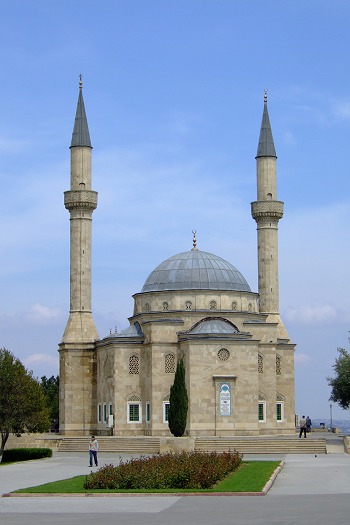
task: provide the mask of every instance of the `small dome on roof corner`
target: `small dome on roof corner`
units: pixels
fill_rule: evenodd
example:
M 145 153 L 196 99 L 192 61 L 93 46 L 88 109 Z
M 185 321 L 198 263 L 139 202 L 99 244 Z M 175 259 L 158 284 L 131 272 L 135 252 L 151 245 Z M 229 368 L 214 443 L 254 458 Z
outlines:
M 161 291 L 190 290 L 230 290 L 250 292 L 251 290 L 247 282 L 241 273 L 229 262 L 213 254 L 195 249 L 189 251 L 180 253 L 169 258 L 164 261 L 152 271 L 146 280 L 141 292 Z
M 187 333 L 192 334 L 235 334 L 240 333 L 236 326 L 224 319 L 216 318 L 209 318 L 200 321 Z

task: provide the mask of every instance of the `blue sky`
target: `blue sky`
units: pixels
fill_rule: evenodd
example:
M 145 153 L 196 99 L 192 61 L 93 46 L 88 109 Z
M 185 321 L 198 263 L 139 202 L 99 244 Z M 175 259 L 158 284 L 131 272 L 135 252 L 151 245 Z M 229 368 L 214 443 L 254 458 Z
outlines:
M 93 312 L 101 338 L 112 328 L 124 329 L 132 312 L 132 294 L 140 291 L 149 273 L 165 258 L 191 248 L 193 228 L 197 230 L 198 248 L 218 255 L 234 264 L 243 274 L 253 290 L 257 291 L 256 226 L 250 215 L 250 202 L 256 199 L 255 159 L 263 106 L 263 89 L 268 88 L 270 118 L 278 157 L 278 197 L 285 202 L 285 216 L 280 222 L 280 312 L 296 348 L 296 411 L 317 418 L 329 418 L 329 388 L 325 377 L 331 374 L 338 347 L 349 348 L 350 306 L 348 267 L 350 259 L 349 232 L 350 71 L 348 65 L 350 6 L 348 0 L 335 0 L 331 3 L 314 0 L 159 0 L 101 1 L 0 0 L 0 178 L 2 203 L 0 218 L 1 265 L 0 344 L 13 351 L 38 377 L 58 372 L 57 346 L 63 333 L 69 310 L 69 215 L 63 205 L 63 192 L 69 189 L 69 148 L 77 101 L 79 74 L 83 74 L 85 103 L 93 148 L 93 188 L 100 193 L 93 224 Z M 333 405 L 333 417 L 350 418 L 350 414 Z

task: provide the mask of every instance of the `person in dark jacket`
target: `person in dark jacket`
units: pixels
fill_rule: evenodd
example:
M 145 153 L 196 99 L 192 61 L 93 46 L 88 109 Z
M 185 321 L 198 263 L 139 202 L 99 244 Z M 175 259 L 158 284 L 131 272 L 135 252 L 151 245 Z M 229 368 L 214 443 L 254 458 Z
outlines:
M 307 433 L 311 431 L 312 422 L 309 416 L 307 416 L 306 421 L 306 431 Z

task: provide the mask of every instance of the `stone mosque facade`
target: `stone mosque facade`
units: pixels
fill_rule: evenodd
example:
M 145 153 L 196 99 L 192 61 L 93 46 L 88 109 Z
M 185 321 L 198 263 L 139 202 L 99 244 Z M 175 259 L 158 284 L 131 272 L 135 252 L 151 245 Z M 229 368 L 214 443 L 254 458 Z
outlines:
M 80 81 L 76 114 L 71 144 L 71 167 L 70 190 L 64 193 L 64 204 L 70 215 L 70 309 L 68 321 L 59 347 L 60 361 L 60 433 L 65 435 L 170 436 L 167 422 L 170 388 L 173 383 L 177 361 L 184 358 L 189 403 L 186 436 L 249 436 L 288 434 L 295 432 L 294 389 L 294 345 L 290 340 L 279 314 L 278 247 L 278 223 L 283 215 L 283 202 L 276 199 L 276 155 L 265 94 L 262 121 L 256 158 L 257 168 L 257 200 L 251 203 L 251 212 L 257 226 L 258 292 L 253 292 L 241 273 L 230 263 L 216 255 L 197 249 L 195 234 L 192 249 L 173 256 L 160 263 L 148 276 L 141 291 L 134 294 L 134 310 L 127 329 L 100 339 L 95 326 L 91 306 L 91 269 L 92 215 L 97 205 L 97 192 L 92 190 L 91 163 L 92 149 Z

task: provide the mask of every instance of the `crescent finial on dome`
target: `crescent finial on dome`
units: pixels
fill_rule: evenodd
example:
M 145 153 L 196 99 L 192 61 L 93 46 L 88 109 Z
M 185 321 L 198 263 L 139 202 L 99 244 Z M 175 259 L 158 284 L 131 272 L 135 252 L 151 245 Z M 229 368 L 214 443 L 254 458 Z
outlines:
M 196 230 L 192 230 L 193 236 L 193 246 L 192 250 L 197 250 L 196 243 L 197 245 L 196 236 Z

